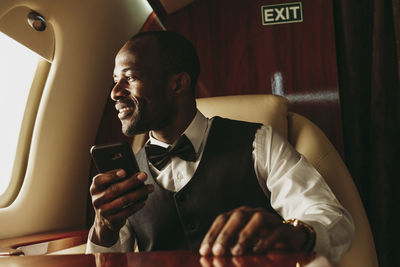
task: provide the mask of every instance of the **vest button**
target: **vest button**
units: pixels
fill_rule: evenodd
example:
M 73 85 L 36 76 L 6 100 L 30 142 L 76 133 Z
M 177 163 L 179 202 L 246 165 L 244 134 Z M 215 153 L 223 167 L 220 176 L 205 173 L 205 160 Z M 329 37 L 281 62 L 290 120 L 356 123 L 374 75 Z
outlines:
M 176 198 L 179 202 L 183 202 L 185 199 L 185 198 L 184 194 L 178 194 L 177 193 Z

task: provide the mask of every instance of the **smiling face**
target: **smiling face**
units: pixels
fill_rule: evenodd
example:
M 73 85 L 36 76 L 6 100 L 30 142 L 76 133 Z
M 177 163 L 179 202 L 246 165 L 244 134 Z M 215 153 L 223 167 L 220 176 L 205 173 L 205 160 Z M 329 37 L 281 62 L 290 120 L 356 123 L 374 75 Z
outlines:
M 163 70 L 161 66 L 158 53 L 157 44 L 154 37 L 144 37 L 144 38 L 130 42 L 124 45 L 115 58 L 114 79 L 115 85 L 111 93 L 111 98 L 116 102 L 115 107 L 119 111 L 118 116 L 122 124 L 122 130 L 125 135 L 130 136 L 152 130 L 159 130 L 168 125 L 172 119 L 174 112 L 173 98 L 169 93 L 169 77 Z

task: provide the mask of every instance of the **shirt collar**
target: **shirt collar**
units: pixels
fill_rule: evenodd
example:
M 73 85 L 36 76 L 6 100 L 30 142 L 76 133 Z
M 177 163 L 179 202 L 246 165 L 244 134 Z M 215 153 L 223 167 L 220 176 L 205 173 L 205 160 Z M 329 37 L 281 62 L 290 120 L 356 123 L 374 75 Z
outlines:
M 186 129 L 183 134 L 185 134 L 191 142 L 197 154 L 199 151 L 199 149 L 202 143 L 204 135 L 206 132 L 208 125 L 208 120 L 198 109 L 197 112 L 194 118 L 187 128 Z M 151 144 L 158 145 L 162 147 L 167 148 L 171 145 L 166 143 L 165 143 L 154 138 L 150 131 L 149 138 L 149 143 Z

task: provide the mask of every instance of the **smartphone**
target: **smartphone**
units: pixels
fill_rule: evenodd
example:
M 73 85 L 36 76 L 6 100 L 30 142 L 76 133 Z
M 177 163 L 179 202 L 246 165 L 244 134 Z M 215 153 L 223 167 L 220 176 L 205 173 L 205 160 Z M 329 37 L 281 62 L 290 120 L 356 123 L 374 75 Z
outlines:
M 140 171 L 135 157 L 132 150 L 131 145 L 127 142 L 122 142 L 120 143 L 116 143 L 99 145 L 95 145 L 91 147 L 90 152 L 98 171 L 101 173 L 116 169 L 124 169 L 126 172 L 128 177 Z

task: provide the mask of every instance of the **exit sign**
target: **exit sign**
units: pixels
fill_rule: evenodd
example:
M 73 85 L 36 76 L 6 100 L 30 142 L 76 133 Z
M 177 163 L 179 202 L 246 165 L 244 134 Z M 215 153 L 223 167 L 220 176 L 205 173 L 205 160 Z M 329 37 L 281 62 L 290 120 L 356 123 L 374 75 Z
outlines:
M 267 5 L 261 6 L 262 16 L 262 25 L 269 25 L 289 23 L 295 23 L 303 21 L 303 15 L 302 6 L 301 2 L 293 2 L 291 3 L 280 4 L 272 5 Z

